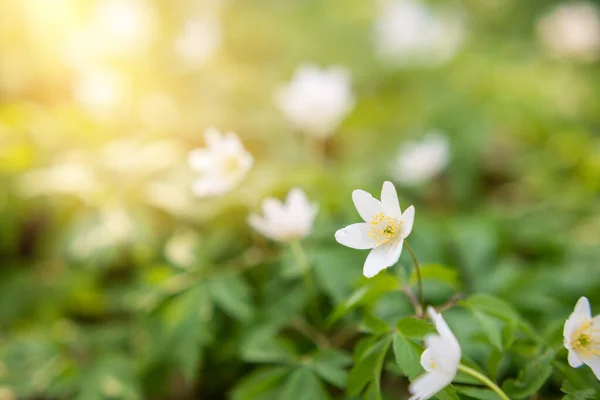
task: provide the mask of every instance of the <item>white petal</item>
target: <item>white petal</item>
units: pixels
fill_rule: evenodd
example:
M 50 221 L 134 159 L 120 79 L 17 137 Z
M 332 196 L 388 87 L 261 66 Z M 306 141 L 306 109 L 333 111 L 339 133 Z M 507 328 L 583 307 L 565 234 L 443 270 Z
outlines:
M 268 221 L 255 214 L 251 214 L 248 219 L 250 226 L 263 235 L 267 237 L 272 239 L 277 240 L 275 232 L 273 228 Z
M 205 142 L 207 147 L 207 148 L 211 149 L 218 148 L 221 141 L 221 135 L 220 131 L 215 128 L 211 127 L 212 128 L 207 128 L 204 133 Z
M 600 380 L 600 357 L 595 356 L 591 356 L 591 357 L 583 359 L 582 361 L 591 368 L 597 379 Z
M 583 365 L 583 363 L 574 350 L 569 350 L 568 353 L 568 361 L 570 366 L 574 368 L 577 368 Z
M 189 152 L 188 157 L 188 163 L 191 169 L 197 172 L 203 172 L 211 168 L 214 162 L 213 157 L 211 152 L 206 149 L 194 149 Z
M 565 348 L 572 339 L 572 337 L 576 330 L 589 319 L 591 318 L 591 310 L 589 302 L 586 297 L 581 297 L 577 303 L 573 312 L 568 318 L 565 322 L 563 331 L 563 335 L 565 340 Z
M 336 241 L 345 246 L 356 249 L 372 249 L 376 243 L 376 239 L 368 235 L 370 228 L 370 224 L 362 222 L 350 225 L 342 229 L 338 230 L 335 234 Z
M 265 198 L 262 202 L 262 208 L 264 217 L 269 220 L 276 221 L 281 221 L 286 219 L 286 211 L 283 204 L 277 199 L 268 197 L 270 198 Z
M 381 245 L 373 249 L 368 255 L 363 268 L 363 275 L 368 278 L 370 278 L 376 275 L 381 271 L 397 263 L 402 250 L 403 243 L 401 240 L 400 242 L 390 245 L 389 244 Z
M 402 237 L 405 238 L 409 236 L 412 231 L 413 225 L 414 224 L 415 210 L 414 206 L 411 205 L 411 206 L 406 209 L 402 216 L 402 220 L 403 224 L 402 229 Z
M 293 188 L 288 194 L 286 198 L 285 204 L 288 210 L 302 210 L 300 211 L 308 210 L 311 206 L 307 197 L 305 193 L 302 189 L 298 188 Z
M 576 313 L 585 315 L 589 318 L 591 318 L 592 317 L 590 304 L 588 299 L 584 296 L 580 298 L 576 304 L 574 311 Z
M 361 217 L 366 222 L 370 222 L 373 216 L 378 213 L 383 212 L 383 207 L 380 201 L 374 198 L 372 195 L 365 191 L 361 190 L 354 190 L 352 194 L 353 201 L 355 205 L 356 209 Z
M 392 182 L 386 181 L 383 185 L 381 195 L 381 202 L 383 206 L 384 211 L 391 217 L 395 219 L 400 219 L 402 215 L 396 190 Z
M 450 384 L 454 376 L 449 376 L 439 371 L 425 373 L 412 382 L 409 387 L 409 392 L 414 395 L 409 400 L 426 400 L 430 398 Z

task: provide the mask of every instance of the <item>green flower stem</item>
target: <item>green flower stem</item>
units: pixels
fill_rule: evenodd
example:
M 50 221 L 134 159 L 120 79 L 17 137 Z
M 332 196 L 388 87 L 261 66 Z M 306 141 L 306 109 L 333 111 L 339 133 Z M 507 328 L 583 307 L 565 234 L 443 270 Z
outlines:
M 458 370 L 467 374 L 479 380 L 493 391 L 503 400 L 510 400 L 510 398 L 504 393 L 500 387 L 495 384 L 492 380 L 488 378 L 484 375 L 473 369 L 462 364 L 459 363 Z
M 425 310 L 423 287 L 422 279 L 420 269 L 420 265 L 412 248 L 407 241 L 404 241 L 404 244 L 411 256 L 417 274 L 419 291 L 419 297 L 421 305 L 421 310 Z
M 291 249 L 302 272 L 304 280 L 308 290 L 310 297 L 315 297 L 316 293 L 313 281 L 310 266 L 307 257 L 299 240 L 289 242 Z M 313 318 L 316 318 L 316 320 L 321 320 L 320 316 L 318 312 L 318 308 L 309 307 L 309 311 L 313 311 L 314 313 Z M 315 303 L 315 307 L 317 306 Z

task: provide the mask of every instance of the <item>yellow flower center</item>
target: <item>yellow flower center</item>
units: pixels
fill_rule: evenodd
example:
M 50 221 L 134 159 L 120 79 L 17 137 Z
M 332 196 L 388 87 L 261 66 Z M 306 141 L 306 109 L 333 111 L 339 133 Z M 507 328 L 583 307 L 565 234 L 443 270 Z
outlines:
M 224 157 L 222 166 L 224 171 L 228 174 L 234 174 L 238 172 L 241 166 L 241 165 L 239 157 L 232 155 L 231 155 Z
M 396 220 L 382 212 L 381 212 L 374 215 L 370 223 L 370 230 L 368 235 L 376 239 L 376 245 L 387 244 L 396 240 L 401 229 L 401 221 Z
M 572 337 L 570 344 L 572 349 L 589 356 L 590 355 L 600 356 L 600 342 L 598 333 L 599 333 L 598 329 L 591 329 L 591 321 L 587 320 L 576 330 Z

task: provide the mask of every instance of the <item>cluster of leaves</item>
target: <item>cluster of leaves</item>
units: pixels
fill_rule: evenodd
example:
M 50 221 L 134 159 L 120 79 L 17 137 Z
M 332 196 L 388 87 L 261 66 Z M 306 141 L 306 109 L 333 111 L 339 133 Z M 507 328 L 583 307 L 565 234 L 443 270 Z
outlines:
M 69 253 L 75 240 L 95 228 L 98 211 L 74 197 L 20 198 L 18 179 L 31 168 L 49 164 L 57 154 L 71 147 L 88 149 L 139 129 L 133 120 L 100 124 L 64 101 L 65 77 L 40 62 L 29 62 L 31 87 L 25 94 L 3 96 L 0 111 L 0 185 L 8 190 L 0 192 L 0 397 L 59 399 L 228 398 L 238 400 L 358 398 L 377 399 L 407 398 L 407 384 L 423 371 L 419 362 L 424 336 L 434 330 L 428 321 L 416 318 L 402 287 L 417 284 L 407 255 L 393 268 L 368 281 L 360 276 L 364 254 L 336 245 L 332 233 L 356 219 L 349 193 L 359 187 L 375 193 L 387 176 L 393 148 L 405 138 L 429 128 L 443 128 L 452 143 L 452 163 L 443 176 L 426 186 L 401 190 L 402 205 L 416 204 L 418 213 L 410 242 L 421 261 L 427 304 L 452 306 L 443 314 L 463 346 L 463 363 L 494 379 L 512 399 L 532 398 L 580 400 L 600 397 L 600 386 L 588 368 L 570 369 L 562 343 L 562 326 L 579 296 L 587 295 L 594 306 L 600 303 L 598 191 L 600 180 L 597 137 L 600 77 L 597 69 L 549 61 L 537 52 L 530 28 L 545 2 L 466 2 L 472 33 L 465 50 L 447 67 L 429 70 L 394 71 L 368 56 L 375 6 L 362 0 L 232 2 L 224 16 L 225 45 L 216 62 L 199 74 L 183 76 L 168 69 L 169 61 L 156 66 L 154 81 L 187 108 L 173 132 L 149 131 L 148 138 L 176 137 L 183 145 L 198 146 L 199 130 L 212 125 L 236 130 L 258 162 L 241 191 L 215 201 L 197 202 L 187 214 L 173 214 L 140 201 L 141 186 L 128 181 L 113 187 L 102 201 L 114 201 L 127 210 L 135 226 L 134 239 L 97 250 L 82 260 Z M 327 167 L 316 168 L 298 147 L 294 134 L 272 105 L 271 91 L 305 60 L 348 65 L 353 74 L 357 109 L 326 146 Z M 303 244 L 310 264 L 310 279 L 305 278 L 289 248 L 272 245 L 249 230 L 245 216 L 264 195 L 282 195 L 293 185 L 302 185 L 320 208 L 313 235 Z M 193 264 L 183 267 L 164 256 L 166 243 L 182 224 L 197 233 Z M 461 373 L 452 385 L 436 396 L 440 399 L 496 399 L 493 392 Z M 131 61 L 132 76 L 148 78 L 148 59 Z M 163 15 L 175 17 L 185 7 L 156 1 Z M 567 87 L 574 105 L 560 97 Z M 11 55 L 26 50 L 20 43 Z

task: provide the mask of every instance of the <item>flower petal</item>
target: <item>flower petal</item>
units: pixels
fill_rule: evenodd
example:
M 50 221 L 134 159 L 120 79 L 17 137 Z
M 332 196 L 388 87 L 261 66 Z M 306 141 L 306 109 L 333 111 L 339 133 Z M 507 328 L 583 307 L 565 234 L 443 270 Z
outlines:
M 368 255 L 363 268 L 363 275 L 368 278 L 370 278 L 376 275 L 381 271 L 397 263 L 401 253 L 403 245 L 403 241 L 397 242 L 399 243 L 381 245 L 373 249 Z
M 584 296 L 578 300 L 578 301 L 575 307 L 574 312 L 580 314 L 584 314 L 589 318 L 593 317 L 592 316 L 591 311 L 591 307 L 588 299 Z
M 352 198 L 355 205 L 356 209 L 361 217 L 366 222 L 370 222 L 375 214 L 379 213 L 383 211 L 383 207 L 380 201 L 374 198 L 372 195 L 365 191 L 361 190 L 354 190 L 352 194 Z
M 411 206 L 406 209 L 402 216 L 403 227 L 402 228 L 402 236 L 404 239 L 409 236 L 412 231 L 413 225 L 414 224 L 415 210 L 414 206 L 411 205 Z
M 386 214 L 395 219 L 400 219 L 402 215 L 396 189 L 392 182 L 388 181 L 385 181 L 382 188 L 381 197 L 381 201 L 384 210 Z
M 409 391 L 413 396 L 408 400 L 426 400 L 430 398 L 450 384 L 453 378 L 452 376 L 449 376 L 440 371 L 426 373 L 420 376 L 410 384 Z
M 568 353 L 568 361 L 570 366 L 574 368 L 577 368 L 583 365 L 583 361 L 581 361 L 581 360 L 574 350 L 569 350 Z
M 273 229 L 269 221 L 255 214 L 251 214 L 248 219 L 248 222 L 250 226 L 263 235 L 274 240 L 279 240 Z
M 188 163 L 191 169 L 195 172 L 201 173 L 211 168 L 214 163 L 214 160 L 211 153 L 206 149 L 194 149 L 189 152 L 188 157 Z
M 335 234 L 336 241 L 345 246 L 356 249 L 372 249 L 376 243 L 376 239 L 368 235 L 370 228 L 370 224 L 362 222 L 350 225 L 342 229 L 338 230 Z
M 589 356 L 591 357 L 587 357 L 584 359 L 582 361 L 591 368 L 595 375 L 598 380 L 600 380 L 600 357 L 596 356 Z

